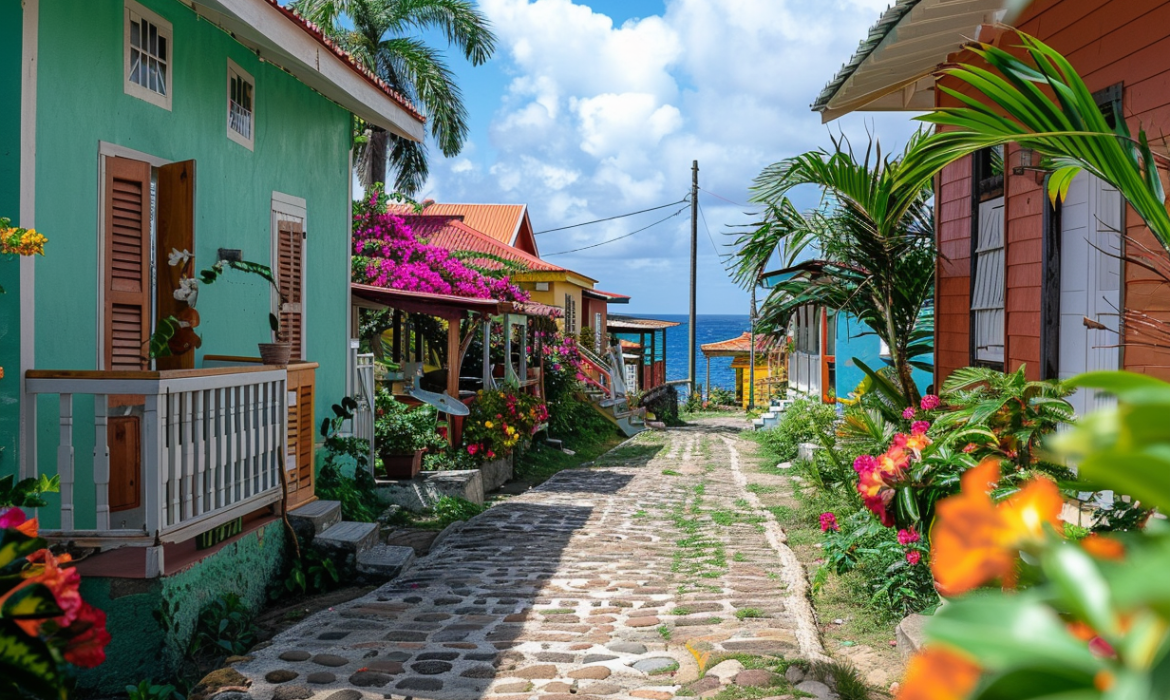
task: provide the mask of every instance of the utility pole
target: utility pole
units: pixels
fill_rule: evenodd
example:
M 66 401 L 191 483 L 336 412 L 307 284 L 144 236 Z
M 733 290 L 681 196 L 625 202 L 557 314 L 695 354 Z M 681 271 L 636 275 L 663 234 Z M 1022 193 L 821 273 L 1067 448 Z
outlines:
M 749 392 L 748 409 L 751 410 L 755 408 L 755 387 L 756 381 L 755 377 L 756 359 L 756 320 L 757 316 L 756 305 L 756 287 L 758 279 L 752 281 L 750 317 L 750 356 L 749 379 Z
M 696 373 L 696 292 L 697 268 L 698 180 L 699 167 L 696 159 L 692 166 L 691 211 L 691 246 L 690 269 L 690 301 L 688 339 L 689 344 L 688 365 L 688 377 L 690 384 L 690 393 L 695 393 Z M 707 386 L 708 395 L 711 390 Z

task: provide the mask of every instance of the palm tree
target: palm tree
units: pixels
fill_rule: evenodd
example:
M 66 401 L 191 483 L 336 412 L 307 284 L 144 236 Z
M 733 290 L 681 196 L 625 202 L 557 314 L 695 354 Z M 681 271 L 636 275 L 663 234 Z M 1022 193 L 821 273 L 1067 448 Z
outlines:
M 899 176 L 907 155 L 922 145 L 924 134 L 913 137 L 901 158 L 885 157 L 873 142 L 859 161 L 847 139 L 834 139 L 832 150 L 812 151 L 769 166 L 755 179 L 752 201 L 764 205 L 764 218 L 754 230 L 739 237 L 733 245 L 738 247 L 733 264 L 733 276 L 739 284 L 754 286 L 774 253 L 779 253 L 783 265 L 793 265 L 806 250 L 816 248 L 822 257 L 815 274 L 799 275 L 777 284 L 764 302 L 761 314 L 763 328 L 781 333 L 794 310 L 808 303 L 851 313 L 887 344 L 899 389 L 906 402 L 917 402 L 918 392 L 912 377 L 913 367 L 929 367 L 914 358 L 931 353 L 932 339 L 929 321 L 933 290 L 935 250 L 928 179 L 911 187 L 901 185 Z M 787 197 L 791 190 L 803 184 L 820 187 L 825 198 L 823 207 L 801 214 Z
M 481 65 L 492 56 L 496 41 L 488 20 L 480 13 L 472 0 L 296 0 L 291 7 L 321 28 L 372 71 L 421 108 L 431 122 L 431 132 L 444 156 L 452 157 L 460 152 L 468 132 L 467 113 L 460 90 L 442 52 L 429 46 L 411 33 L 428 30 L 438 30 L 445 34 L 448 44 L 460 50 L 473 65 Z M 376 127 L 370 127 L 356 163 L 359 180 L 366 186 L 385 181 L 388 162 L 396 170 L 395 189 L 413 195 L 423 186 L 429 171 L 426 146 L 394 135 Z

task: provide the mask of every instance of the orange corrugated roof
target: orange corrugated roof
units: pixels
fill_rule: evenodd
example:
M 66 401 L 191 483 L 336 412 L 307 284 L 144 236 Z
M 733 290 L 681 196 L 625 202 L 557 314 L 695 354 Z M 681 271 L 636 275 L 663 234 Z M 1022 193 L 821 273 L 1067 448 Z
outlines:
M 423 213 L 428 216 L 442 216 L 459 219 L 469 227 L 507 245 L 513 245 L 526 213 L 526 205 L 520 204 L 447 204 L 433 203 L 426 207 Z M 409 214 L 412 210 L 403 204 L 391 209 L 400 214 Z
M 751 352 L 751 332 L 744 332 L 740 337 L 701 345 L 702 352 L 706 355 L 715 356 L 719 354 L 746 354 Z M 757 352 L 765 351 L 770 346 L 771 337 L 766 335 L 758 335 L 756 339 L 756 348 Z
M 472 227 L 455 215 L 439 215 L 433 206 L 427 208 L 424 214 L 402 216 L 403 220 L 411 227 L 416 236 L 425 239 L 429 244 L 455 251 L 467 251 L 483 253 L 522 263 L 530 270 L 561 272 L 565 269 L 513 247 Z

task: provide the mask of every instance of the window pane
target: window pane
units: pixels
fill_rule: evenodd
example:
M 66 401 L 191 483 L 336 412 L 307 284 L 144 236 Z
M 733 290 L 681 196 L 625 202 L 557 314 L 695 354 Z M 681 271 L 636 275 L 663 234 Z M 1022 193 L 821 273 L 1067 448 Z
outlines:
M 158 92 L 165 96 L 167 93 L 167 67 L 165 63 L 158 63 L 159 82 L 158 87 Z
M 131 34 L 131 47 L 140 48 L 141 46 L 140 26 L 138 22 L 132 21 L 130 26 Z
M 167 50 L 167 40 L 165 36 L 159 35 L 158 40 L 158 50 L 157 55 L 161 60 L 166 61 L 168 57 Z
M 158 56 L 157 37 L 157 28 L 153 25 L 148 25 L 149 29 L 149 39 L 147 49 L 148 53 L 155 56 Z
M 136 49 L 132 48 L 130 53 L 131 61 L 130 73 L 129 77 L 130 81 L 136 84 L 142 85 L 143 83 L 141 67 L 141 53 Z

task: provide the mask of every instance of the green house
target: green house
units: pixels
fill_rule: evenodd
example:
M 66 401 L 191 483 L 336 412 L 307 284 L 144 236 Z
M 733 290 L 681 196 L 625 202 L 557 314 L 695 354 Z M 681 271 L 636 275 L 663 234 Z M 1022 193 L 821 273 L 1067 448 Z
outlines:
M 74 549 L 91 602 L 107 610 L 113 640 L 107 664 L 82 681 L 116 690 L 150 666 L 141 657 L 188 633 L 201 602 L 230 590 L 256 605 L 281 564 L 283 536 L 277 516 L 285 489 L 292 505 L 313 499 L 314 428 L 352 383 L 349 317 L 351 170 L 355 117 L 416 142 L 423 137 L 424 120 L 411 105 L 276 0 L 0 0 L 0 81 L 8 98 L 0 117 L 0 215 L 49 237 L 44 257 L 0 260 L 0 367 L 0 475 L 61 475 L 61 494 L 38 513 L 43 534 Z M 185 277 L 230 258 L 269 265 L 278 285 L 231 268 L 193 299 L 175 293 Z M 180 317 L 191 327 L 172 339 L 172 356 L 150 359 L 147 340 L 163 318 Z M 277 313 L 293 360 L 286 366 L 257 362 L 258 344 L 274 342 L 268 314 Z

